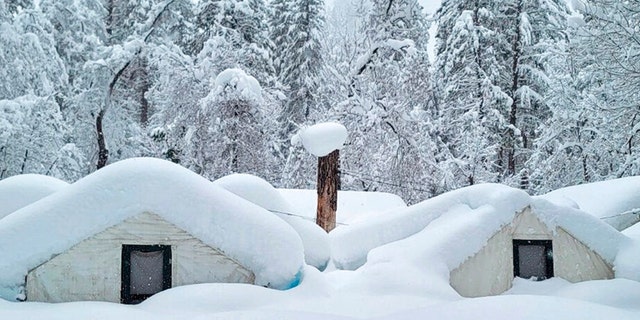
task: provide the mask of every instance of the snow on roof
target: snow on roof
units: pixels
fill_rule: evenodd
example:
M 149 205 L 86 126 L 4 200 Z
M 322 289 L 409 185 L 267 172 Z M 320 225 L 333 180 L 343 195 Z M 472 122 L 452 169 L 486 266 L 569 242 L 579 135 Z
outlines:
M 69 185 L 67 182 L 49 176 L 36 174 L 21 174 L 0 180 L 0 219 L 17 210 L 41 199 Z
M 316 267 L 320 269 L 324 269 L 328 263 L 330 255 L 328 236 L 324 230 L 314 223 L 314 220 L 302 215 L 289 204 L 278 190 L 273 187 L 270 183 L 263 179 L 249 174 L 232 174 L 219 179 L 213 182 L 215 184 L 253 203 L 274 213 L 292 226 L 297 231 L 301 238 L 305 249 L 305 260 L 308 264 Z
M 539 197 L 560 205 L 574 205 L 579 209 L 592 215 L 599 218 L 611 217 L 632 211 L 640 211 L 640 176 L 636 176 L 584 184 L 559 189 L 548 193 Z
M 332 247 L 332 256 L 337 267 L 345 269 L 353 269 L 357 268 L 366 262 L 369 251 L 377 247 L 412 236 L 417 233 L 427 233 L 425 227 L 444 214 L 461 211 L 496 209 L 502 212 L 515 213 L 528 205 L 529 196 L 524 191 L 497 184 L 480 184 L 452 191 L 408 207 L 396 209 L 375 219 L 337 229 L 331 233 Z M 433 230 L 434 234 L 442 233 L 447 235 L 451 229 Z M 484 227 L 494 228 L 489 225 Z M 494 223 L 501 223 L 499 220 Z
M 329 122 L 325 123 L 321 123 L 301 129 L 297 134 L 292 137 L 292 143 L 296 145 L 299 140 L 306 150 L 317 157 L 323 157 L 335 150 L 342 149 L 344 143 L 347 137 L 347 129 L 341 124 L 333 122 Z
M 47 197 L 0 220 L 0 297 L 13 301 L 28 271 L 85 239 L 140 213 L 152 212 L 211 246 L 218 248 L 227 255 L 254 273 L 256 284 L 279 289 L 291 288 L 299 282 L 304 264 L 302 243 L 297 233 L 288 225 L 263 209 L 213 184 L 204 178 L 176 164 L 163 160 L 148 158 L 134 158 L 112 164 Z
M 622 231 L 622 233 L 629 237 L 638 241 L 640 241 L 640 223 L 638 223 L 631 227 Z
M 390 221 L 379 226 L 379 230 L 372 230 L 375 237 L 381 238 L 386 235 L 383 231 L 387 229 L 398 230 L 405 228 L 405 234 L 410 234 L 421 225 L 427 224 L 420 231 L 404 239 L 370 250 L 364 269 L 381 264 L 387 264 L 391 261 L 407 261 L 421 272 L 434 273 L 441 279 L 448 279 L 451 271 L 455 269 L 485 246 L 488 240 L 504 226 L 512 222 L 516 214 L 528 206 L 532 207 L 532 212 L 553 232 L 557 226 L 562 228 L 596 252 L 606 261 L 613 265 L 617 277 L 640 280 L 640 265 L 637 258 L 640 254 L 640 245 L 598 219 L 574 208 L 559 206 L 542 199 L 530 197 L 522 191 L 501 185 L 487 184 L 468 187 L 444 194 L 408 208 L 403 221 L 416 221 L 416 226 L 403 225 L 398 221 Z M 411 214 L 413 219 L 406 219 Z M 365 233 L 359 233 L 362 238 Z

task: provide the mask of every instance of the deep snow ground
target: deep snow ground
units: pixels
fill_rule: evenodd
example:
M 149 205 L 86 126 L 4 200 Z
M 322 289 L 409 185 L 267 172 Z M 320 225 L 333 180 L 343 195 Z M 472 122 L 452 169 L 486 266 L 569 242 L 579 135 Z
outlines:
M 370 284 L 371 277 L 360 271 L 330 271 L 322 273 L 308 269 L 304 281 L 299 287 L 286 291 L 281 291 L 243 284 L 206 284 L 178 287 L 160 293 L 139 305 L 131 306 L 100 302 L 80 302 L 56 304 L 36 303 L 14 303 L 0 300 L 0 319 L 54 319 L 59 320 L 86 319 L 134 319 L 138 320 L 155 319 L 386 319 L 509 319 L 640 319 L 640 283 L 623 279 L 592 281 L 572 284 L 558 278 L 540 282 L 517 279 L 512 289 L 500 296 L 477 298 L 461 298 L 443 286 L 436 286 L 432 292 L 417 293 L 411 289 L 411 283 L 406 284 L 405 291 L 385 292 L 384 285 Z

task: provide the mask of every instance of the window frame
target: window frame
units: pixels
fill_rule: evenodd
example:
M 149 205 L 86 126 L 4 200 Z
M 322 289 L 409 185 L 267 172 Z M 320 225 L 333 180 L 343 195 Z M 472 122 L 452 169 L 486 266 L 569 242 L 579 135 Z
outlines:
M 162 271 L 163 275 L 162 282 L 162 291 L 171 288 L 172 280 L 172 251 L 170 245 L 150 245 L 128 244 L 123 244 L 122 247 L 121 272 L 121 303 L 126 304 L 138 304 L 154 294 L 131 294 L 131 253 L 135 251 L 144 252 L 150 252 L 163 251 L 163 260 Z
M 531 246 L 540 246 L 544 247 L 545 267 L 545 273 L 544 278 L 539 278 L 535 281 L 542 281 L 554 277 L 554 264 L 553 249 L 552 240 L 542 240 L 520 239 L 513 239 L 512 246 L 513 244 L 513 267 L 514 277 L 520 277 L 520 266 L 519 247 L 528 245 Z

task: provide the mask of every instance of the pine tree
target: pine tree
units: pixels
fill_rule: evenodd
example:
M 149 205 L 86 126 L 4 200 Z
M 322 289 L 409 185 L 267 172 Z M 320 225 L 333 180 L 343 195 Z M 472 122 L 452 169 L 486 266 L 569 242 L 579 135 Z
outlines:
M 290 187 L 308 187 L 314 184 L 313 171 L 314 161 L 301 148 L 290 145 L 290 139 L 299 128 L 311 123 L 312 114 L 317 114 L 324 108 L 323 99 L 320 95 L 319 87 L 323 84 L 322 78 L 324 64 L 322 53 L 321 41 L 324 28 L 324 2 L 317 0 L 297 0 L 288 2 L 284 1 L 276 1 L 272 2 L 273 9 L 270 24 L 273 29 L 271 36 L 274 43 L 274 52 L 277 52 L 275 59 L 278 72 L 278 78 L 284 89 L 287 99 L 282 110 L 279 115 L 278 121 L 281 129 L 279 133 L 277 153 L 285 164 L 282 177 L 282 184 Z
M 277 36 L 274 41 L 277 49 L 280 53 L 278 59 L 280 72 L 279 79 L 286 88 L 288 100 L 281 116 L 281 121 L 284 127 L 283 137 L 288 137 L 296 130 L 296 126 L 304 124 L 312 111 L 319 105 L 318 101 L 317 88 L 321 84 L 319 79 L 323 62 L 320 41 L 324 23 L 323 10 L 323 1 L 313 0 L 298 0 L 291 3 L 288 8 L 291 12 L 275 19 L 282 19 L 272 21 L 272 26 L 278 25 L 287 30 L 286 34 Z
M 502 2 L 453 0 L 444 2 L 438 14 L 440 44 L 438 54 L 438 69 L 444 84 L 438 106 L 444 114 L 444 119 L 459 119 L 472 130 L 442 130 L 444 142 L 460 171 L 455 175 L 462 175 L 468 184 L 480 181 L 501 181 L 527 189 L 529 170 L 526 166 L 540 126 L 550 115 L 545 99 L 550 84 L 546 69 L 549 53 L 558 52 L 557 48 L 562 46 L 568 9 L 563 1 L 549 0 L 515 0 Z

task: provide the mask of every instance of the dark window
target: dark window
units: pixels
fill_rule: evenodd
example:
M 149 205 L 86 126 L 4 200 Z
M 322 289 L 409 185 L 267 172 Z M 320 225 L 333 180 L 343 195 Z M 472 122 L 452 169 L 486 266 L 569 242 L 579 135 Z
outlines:
M 552 240 L 513 240 L 514 268 L 514 275 L 518 277 L 540 281 L 553 277 L 553 261 Z
M 171 287 L 171 247 L 163 245 L 123 245 L 122 250 L 122 273 L 121 302 L 127 304 L 137 304 L 156 293 Z

